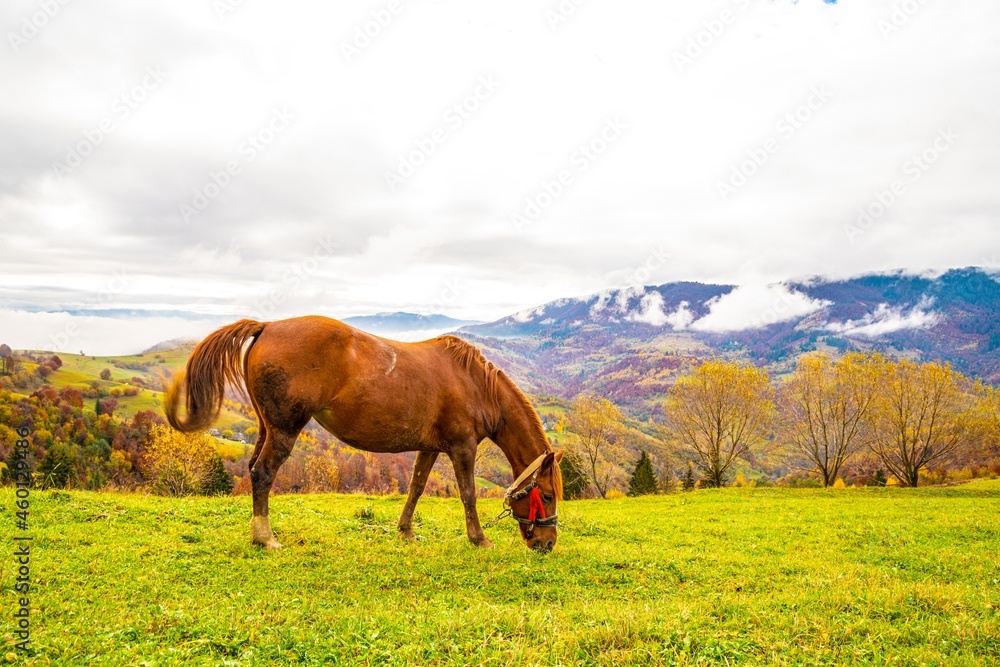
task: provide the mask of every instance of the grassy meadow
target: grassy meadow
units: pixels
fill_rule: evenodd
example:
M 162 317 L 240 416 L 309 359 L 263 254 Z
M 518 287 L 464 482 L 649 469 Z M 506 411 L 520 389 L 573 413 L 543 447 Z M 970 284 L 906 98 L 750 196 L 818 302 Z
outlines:
M 32 492 L 33 656 L 27 664 L 107 665 L 1000 665 L 1000 480 L 946 488 L 837 490 L 752 488 L 695 491 L 667 496 L 566 502 L 560 505 L 560 540 L 553 554 L 535 555 L 521 546 L 511 519 L 487 530 L 497 547 L 476 550 L 465 541 L 460 501 L 424 497 L 418 507 L 418 542 L 401 542 L 394 529 L 403 498 L 341 495 L 286 495 L 272 498 L 272 521 L 285 549 L 271 554 L 249 545 L 249 497 L 175 499 L 110 493 Z M 7 659 L 26 662 L 10 648 L 14 561 L 9 554 L 1 562 Z M 13 544 L 13 491 L 6 487 L 0 493 L 11 517 L 1 522 L 4 544 Z M 487 519 L 501 509 L 497 500 L 480 501 L 480 514 Z

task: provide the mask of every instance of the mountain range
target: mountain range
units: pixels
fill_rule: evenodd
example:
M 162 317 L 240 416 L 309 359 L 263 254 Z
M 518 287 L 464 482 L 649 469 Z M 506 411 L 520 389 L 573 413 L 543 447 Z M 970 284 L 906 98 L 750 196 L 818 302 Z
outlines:
M 570 397 L 581 391 L 592 390 L 633 408 L 640 416 L 653 410 L 679 372 L 708 356 L 725 356 L 753 362 L 781 375 L 791 370 L 798 355 L 820 349 L 834 354 L 854 349 L 878 349 L 892 355 L 925 360 L 944 360 L 963 372 L 994 383 L 1000 379 L 1000 284 L 994 275 L 980 268 L 965 268 L 934 275 L 917 275 L 901 272 L 861 276 L 844 280 L 814 279 L 753 286 L 741 286 L 679 282 L 606 291 L 584 297 L 562 299 L 531 308 L 493 322 L 462 327 L 456 332 L 478 345 L 528 391 Z

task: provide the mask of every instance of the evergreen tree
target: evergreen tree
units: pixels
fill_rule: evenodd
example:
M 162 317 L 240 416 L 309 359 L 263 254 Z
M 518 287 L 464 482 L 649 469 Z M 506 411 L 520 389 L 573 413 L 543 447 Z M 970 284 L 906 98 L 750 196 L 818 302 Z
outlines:
M 206 472 L 201 484 L 201 493 L 205 495 L 226 495 L 232 492 L 233 486 L 233 479 L 231 474 L 225 468 L 222 458 L 217 454 L 215 454 L 209 464 Z
M 38 464 L 35 474 L 36 483 L 44 489 L 51 488 L 68 488 L 76 476 L 76 464 L 75 457 L 66 444 L 56 443 L 47 450 Z
M 691 463 L 689 463 L 685 474 L 682 481 L 682 489 L 685 491 L 689 491 L 694 489 L 695 485 L 695 478 L 693 468 Z
M 629 482 L 628 496 L 634 496 L 656 494 L 658 487 L 658 481 L 654 472 L 651 460 L 646 452 L 642 451 Z
M 95 414 L 96 416 L 100 416 L 102 414 L 101 407 L 101 400 L 99 395 L 95 400 L 95 408 L 94 406 Z
M 886 486 L 887 482 L 887 478 L 883 469 L 879 468 L 874 475 L 873 482 L 874 486 L 882 487 Z
M 577 499 L 582 498 L 589 485 L 589 480 L 582 462 L 576 454 L 567 450 L 560 462 L 560 468 L 563 481 L 563 495 L 565 499 Z

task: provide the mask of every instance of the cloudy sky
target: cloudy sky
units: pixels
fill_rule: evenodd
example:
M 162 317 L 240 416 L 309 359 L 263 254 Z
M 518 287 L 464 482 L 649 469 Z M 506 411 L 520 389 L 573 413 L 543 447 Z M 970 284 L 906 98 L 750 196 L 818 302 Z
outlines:
M 895 268 L 922 271 L 998 263 L 1000 210 L 1000 4 L 986 0 L 840 0 L 721 0 L 693 3 L 630 0 L 473 2 L 428 0 L 327 3 L 316 1 L 206 0 L 140 4 L 123 0 L 6 0 L 0 8 L 0 293 L 0 337 L 13 346 L 108 354 L 136 351 L 163 339 L 201 335 L 222 322 L 245 316 L 267 319 L 309 313 L 342 316 L 406 309 L 488 321 L 549 300 L 628 284 L 641 266 L 654 266 L 647 283 L 694 280 L 755 285 L 813 275 L 840 277 Z

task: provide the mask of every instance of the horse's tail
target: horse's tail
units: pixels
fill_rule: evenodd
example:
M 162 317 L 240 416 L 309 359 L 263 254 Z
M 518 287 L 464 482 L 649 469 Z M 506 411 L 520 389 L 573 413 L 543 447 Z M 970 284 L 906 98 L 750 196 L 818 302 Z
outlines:
M 265 323 L 244 319 L 216 330 L 199 343 L 188 360 L 185 371 L 181 372 L 170 384 L 165 397 L 165 412 L 171 427 L 183 432 L 190 432 L 207 428 L 217 417 L 221 409 L 227 383 L 242 389 L 245 382 L 245 369 L 243 349 L 248 340 L 254 342 L 265 327 Z M 183 419 L 178 415 L 181 396 L 186 391 L 186 414 Z

